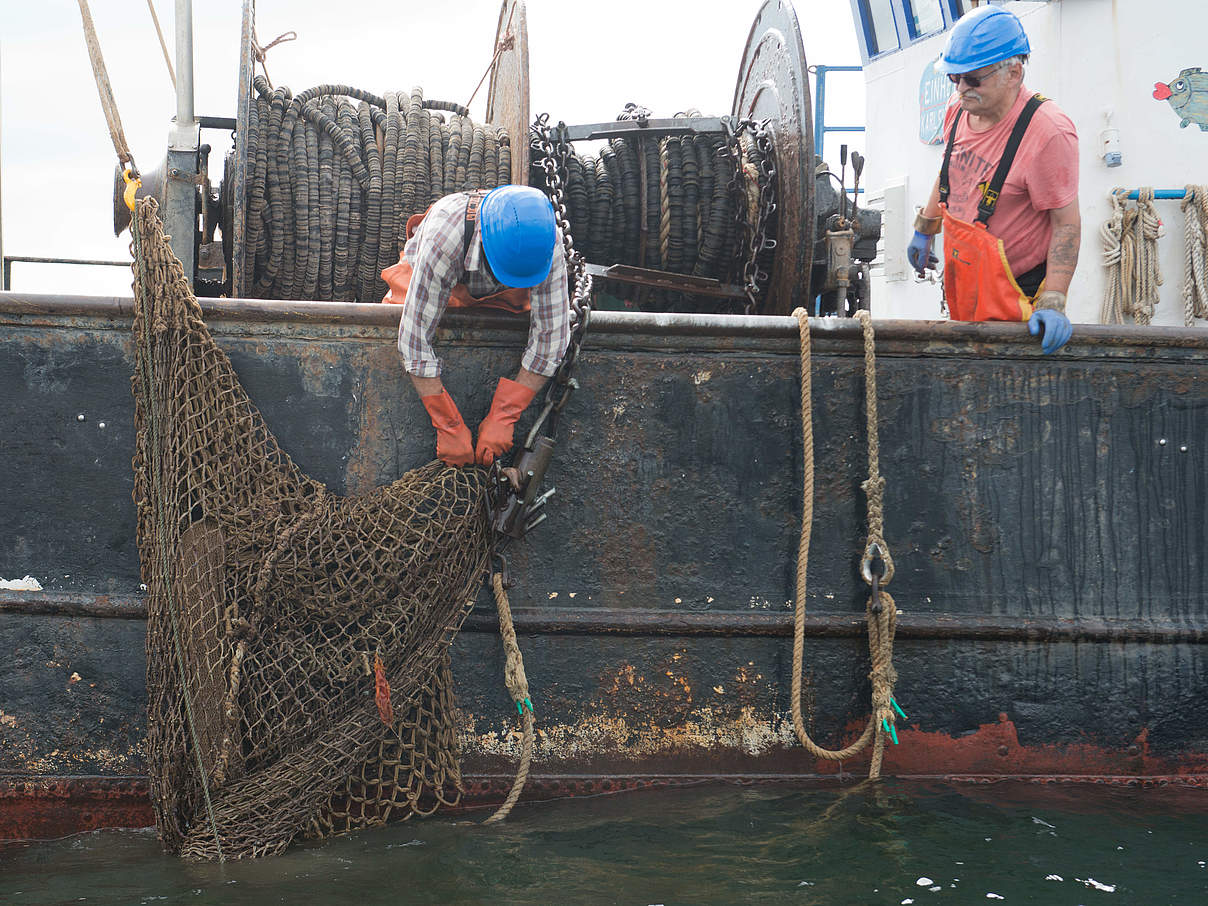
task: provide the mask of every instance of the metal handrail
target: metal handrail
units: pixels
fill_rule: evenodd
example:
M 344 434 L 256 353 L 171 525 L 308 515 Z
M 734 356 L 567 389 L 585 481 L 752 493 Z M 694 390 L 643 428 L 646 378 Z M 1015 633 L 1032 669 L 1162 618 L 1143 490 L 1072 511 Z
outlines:
M 7 255 L 2 257 L 2 275 L 0 275 L 0 288 L 4 291 L 11 291 L 11 271 L 13 263 L 58 264 L 93 266 L 130 267 L 131 261 L 116 261 L 92 259 Z
M 828 72 L 862 72 L 862 66 L 832 66 L 819 64 L 809 67 L 816 77 L 815 95 L 814 154 L 822 159 L 823 155 L 824 136 L 828 132 L 862 132 L 866 131 L 864 126 L 828 126 L 825 122 L 825 95 L 826 77 Z
M 1154 200 L 1169 199 L 1182 199 L 1186 197 L 1186 189 L 1156 189 L 1152 191 Z M 1135 189 L 1129 192 L 1126 197 L 1134 200 L 1139 197 L 1139 190 Z

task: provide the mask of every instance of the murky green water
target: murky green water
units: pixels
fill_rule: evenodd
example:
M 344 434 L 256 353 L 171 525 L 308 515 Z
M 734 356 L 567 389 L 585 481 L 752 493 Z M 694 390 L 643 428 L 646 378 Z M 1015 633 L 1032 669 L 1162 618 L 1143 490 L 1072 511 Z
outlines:
M 860 904 L 944 903 L 1155 904 L 1208 903 L 1208 792 L 1076 786 L 910 784 L 891 780 L 877 786 L 809 788 L 707 786 L 521 806 L 502 827 L 480 828 L 449 817 L 415 821 L 324 843 L 306 843 L 270 860 L 221 866 L 188 864 L 162 854 L 151 831 L 105 831 L 47 843 L 13 844 L 0 849 L 0 904 L 289 904 L 508 903 L 724 904 L 735 903 Z

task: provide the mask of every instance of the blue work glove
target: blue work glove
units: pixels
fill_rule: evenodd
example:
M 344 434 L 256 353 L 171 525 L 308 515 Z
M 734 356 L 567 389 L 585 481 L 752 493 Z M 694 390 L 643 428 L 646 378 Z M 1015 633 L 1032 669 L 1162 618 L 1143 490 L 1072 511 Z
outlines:
M 1072 325 L 1064 313 L 1050 309 L 1037 309 L 1030 317 L 1028 321 L 1029 333 L 1034 336 L 1040 336 L 1042 340 L 1042 353 L 1050 354 L 1060 349 L 1071 338 L 1073 331 Z
M 939 259 L 931 253 L 931 246 L 934 236 L 922 233 L 916 230 L 912 239 L 908 245 L 907 252 L 908 260 L 919 276 L 923 276 L 925 268 L 934 269 Z

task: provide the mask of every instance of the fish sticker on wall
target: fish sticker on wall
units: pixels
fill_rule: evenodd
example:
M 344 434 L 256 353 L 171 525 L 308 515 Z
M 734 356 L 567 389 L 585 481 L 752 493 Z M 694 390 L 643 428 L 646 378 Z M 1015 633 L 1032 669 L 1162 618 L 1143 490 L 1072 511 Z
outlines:
M 1186 128 L 1190 123 L 1196 123 L 1202 131 L 1208 131 L 1208 73 L 1202 72 L 1200 67 L 1183 69 L 1175 79 L 1168 83 L 1156 82 L 1152 97 L 1159 100 L 1167 100 L 1180 119 L 1180 127 Z

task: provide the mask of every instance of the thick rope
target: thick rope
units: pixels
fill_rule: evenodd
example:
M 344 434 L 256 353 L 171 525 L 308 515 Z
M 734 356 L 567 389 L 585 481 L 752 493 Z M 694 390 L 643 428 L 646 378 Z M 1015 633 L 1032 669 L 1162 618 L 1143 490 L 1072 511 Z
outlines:
M 116 154 L 122 166 L 130 165 L 134 171 L 133 176 L 139 176 L 137 168 L 133 166 L 133 159 L 126 140 L 115 101 L 87 0 L 78 0 L 87 46 L 100 99 Z
M 885 729 L 894 723 L 894 714 L 891 703 L 896 674 L 892 665 L 892 648 L 896 625 L 896 607 L 891 596 L 883 591 L 869 597 L 866 608 L 872 668 L 869 675 L 872 683 L 872 713 L 860 737 L 849 746 L 838 750 L 826 749 L 816 744 L 805 729 L 801 703 L 802 697 L 807 570 L 813 517 L 814 463 L 812 425 L 811 358 L 808 311 L 799 307 L 793 314 L 798 319 L 801 350 L 802 436 L 804 465 L 802 526 L 798 550 L 792 684 L 792 718 L 795 731 L 803 747 L 816 758 L 833 761 L 847 760 L 875 742 L 869 776 L 874 779 L 880 776 Z M 883 481 L 880 477 L 875 400 L 875 379 L 871 323 L 866 312 L 861 312 L 865 337 L 867 392 L 873 402 L 868 411 L 870 477 L 863 485 L 869 498 L 869 539 L 866 551 L 876 542 L 880 544 L 886 570 L 884 582 L 892 576 L 892 561 L 880 533 L 883 525 Z
M 1131 287 L 1126 286 L 1126 305 L 1129 300 L 1128 289 L 1132 289 L 1131 302 L 1134 321 L 1138 324 L 1147 325 L 1151 323 L 1156 306 L 1160 300 L 1158 288 L 1163 282 L 1160 270 L 1157 242 L 1164 234 L 1163 225 L 1153 201 L 1153 189 L 1149 187 L 1140 188 L 1137 203 L 1137 217 L 1133 225 L 1135 263 L 1132 274 L 1133 282 Z
M 494 572 L 491 579 L 500 621 L 500 632 L 506 656 L 505 673 L 505 683 L 512 698 L 523 717 L 523 737 L 521 758 L 516 777 L 509 793 L 502 805 L 484 824 L 496 823 L 505 819 L 517 802 L 528 778 L 534 739 L 534 718 L 522 656 L 518 646 L 510 609 L 510 604 L 504 587 L 502 573 Z
M 1105 272 L 1105 290 L 1100 312 L 1100 323 L 1107 325 L 1122 324 L 1124 320 L 1124 301 L 1123 294 L 1125 198 L 1127 190 L 1117 189 L 1109 196 L 1112 206 L 1111 216 L 1100 227 L 1100 236 L 1103 247 L 1102 261 Z
M 865 551 L 865 561 L 872 559 L 874 545 L 879 545 L 885 571 L 881 583 L 887 585 L 894 575 L 894 565 L 883 535 L 883 499 L 885 483 L 879 472 L 879 443 L 874 334 L 869 311 L 861 310 L 856 313 L 862 324 L 865 361 L 865 379 L 869 477 L 861 486 L 866 495 L 868 516 L 868 538 Z
M 669 172 L 668 139 L 663 137 L 659 144 L 659 255 L 663 267 L 670 268 L 669 259 L 671 224 Z
M 880 558 L 882 573 L 876 594 L 870 596 L 867 605 L 870 647 L 873 715 L 878 727 L 886 731 L 896 722 L 891 702 L 897 675 L 892 663 L 892 649 L 896 626 L 896 603 L 882 588 L 894 577 L 894 564 L 889 548 L 883 536 L 885 479 L 879 473 L 879 424 L 875 362 L 875 338 L 870 312 L 861 309 L 856 313 L 862 325 L 865 360 L 866 416 L 869 474 L 862 486 L 866 496 L 868 535 L 861 571 L 869 585 L 874 561 Z M 869 778 L 879 777 L 886 733 L 876 732 Z
M 1194 326 L 1195 319 L 1208 318 L 1208 184 L 1202 185 L 1187 185 L 1181 205 L 1185 219 L 1185 259 L 1183 292 L 1185 327 Z

